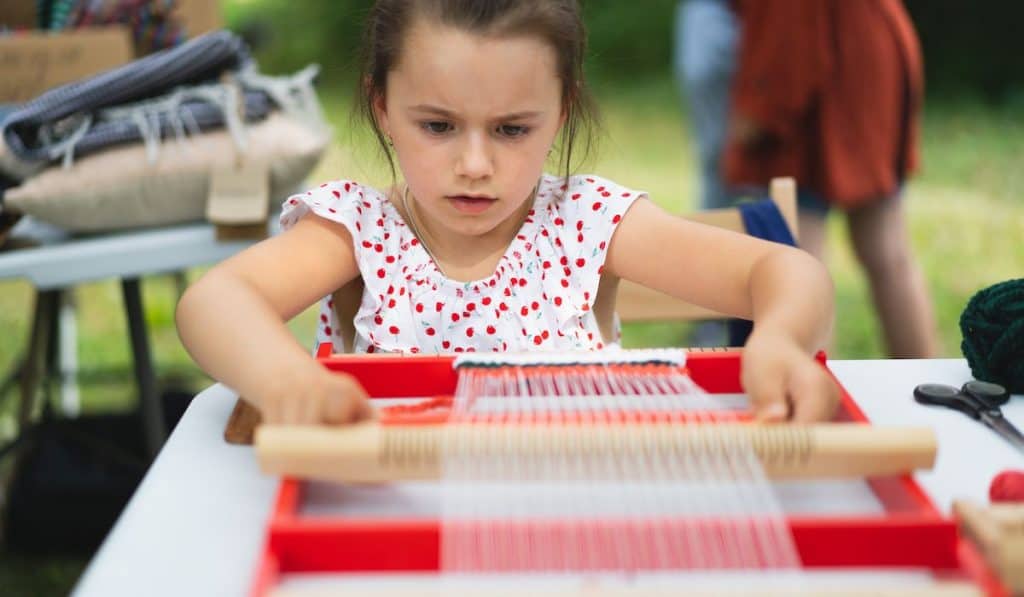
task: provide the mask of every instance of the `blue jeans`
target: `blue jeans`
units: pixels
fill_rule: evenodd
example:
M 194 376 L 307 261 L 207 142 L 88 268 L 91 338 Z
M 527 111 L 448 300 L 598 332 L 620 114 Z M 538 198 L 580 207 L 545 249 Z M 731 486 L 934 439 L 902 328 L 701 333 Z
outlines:
M 700 206 L 704 209 L 728 207 L 733 204 L 734 197 L 726 189 L 719 164 L 726 138 L 730 103 L 730 89 L 736 68 L 739 25 L 726 0 L 684 0 L 677 6 L 674 36 L 674 72 L 681 92 L 688 100 L 690 118 L 697 145 L 700 175 Z

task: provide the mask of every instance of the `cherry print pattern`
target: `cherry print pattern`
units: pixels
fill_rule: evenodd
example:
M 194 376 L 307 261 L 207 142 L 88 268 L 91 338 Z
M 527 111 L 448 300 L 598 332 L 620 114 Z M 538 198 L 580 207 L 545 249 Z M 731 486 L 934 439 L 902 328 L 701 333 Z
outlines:
M 375 189 L 350 181 L 334 181 L 284 200 L 280 224 L 287 229 L 309 212 L 346 226 L 353 239 L 353 247 L 365 285 L 362 302 L 354 320 L 356 334 L 353 352 L 441 353 L 446 352 L 552 350 L 592 350 L 606 347 L 593 312 L 591 297 L 596 295 L 608 245 L 618 223 L 635 199 L 647 195 L 595 176 L 572 176 L 567 183 L 561 178 L 544 174 L 532 209 L 491 276 L 466 283 L 445 278 L 385 196 Z M 316 344 L 331 341 L 336 352 L 348 351 L 329 296 L 321 302 Z M 620 340 L 617 325 L 611 344 Z

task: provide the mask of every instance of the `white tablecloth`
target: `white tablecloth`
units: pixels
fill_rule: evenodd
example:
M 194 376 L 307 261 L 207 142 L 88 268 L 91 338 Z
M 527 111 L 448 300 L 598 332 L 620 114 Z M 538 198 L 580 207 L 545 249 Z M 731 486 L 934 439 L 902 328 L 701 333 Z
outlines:
M 218 384 L 199 394 L 175 430 L 112 531 L 86 571 L 73 594 L 78 597 L 147 596 L 234 596 L 247 594 L 264 536 L 264 527 L 278 481 L 260 474 L 251 448 L 227 445 L 221 435 L 236 398 L 233 393 Z M 940 441 L 936 467 L 916 477 L 941 510 L 948 511 L 954 497 L 986 501 L 990 478 L 1005 468 L 1024 468 L 1024 456 L 984 427 L 958 412 L 915 404 L 910 392 L 917 383 L 931 382 L 959 385 L 972 377 L 963 359 L 901 360 L 832 361 L 828 364 L 875 425 L 924 425 L 934 427 Z M 1024 428 L 1024 399 L 1017 396 L 1004 409 L 1008 419 Z

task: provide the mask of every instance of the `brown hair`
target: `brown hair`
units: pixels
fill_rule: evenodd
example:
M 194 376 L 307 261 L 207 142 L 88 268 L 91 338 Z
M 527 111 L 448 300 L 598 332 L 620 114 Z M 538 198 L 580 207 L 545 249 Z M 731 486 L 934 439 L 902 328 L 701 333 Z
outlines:
M 386 137 L 381 130 L 373 110 L 374 102 L 386 94 L 387 74 L 395 65 L 400 55 L 404 35 L 417 17 L 426 17 L 433 21 L 469 32 L 487 35 L 536 35 L 551 44 L 557 56 L 557 73 L 562 85 L 562 103 L 567 117 L 561 132 L 560 149 L 561 167 L 565 176 L 570 174 L 577 140 L 582 142 L 580 156 L 585 159 L 592 151 L 599 116 L 585 82 L 583 64 L 586 47 L 586 36 L 578 0 L 377 0 L 368 15 L 363 42 L 362 71 L 358 80 L 357 113 L 369 122 L 394 177 L 395 168 Z

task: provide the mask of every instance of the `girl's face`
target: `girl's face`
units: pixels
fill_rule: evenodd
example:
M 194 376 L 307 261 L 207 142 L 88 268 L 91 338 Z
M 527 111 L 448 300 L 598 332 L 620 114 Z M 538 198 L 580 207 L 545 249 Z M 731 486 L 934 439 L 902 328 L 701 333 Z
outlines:
M 421 20 L 410 28 L 397 64 L 388 75 L 386 97 L 374 107 L 381 129 L 392 138 L 398 162 L 416 202 L 417 214 L 437 236 L 483 237 L 507 221 L 518 223 L 522 205 L 531 196 L 555 137 L 564 121 L 560 81 L 556 73 L 556 57 L 552 47 L 536 36 L 488 37 Z

